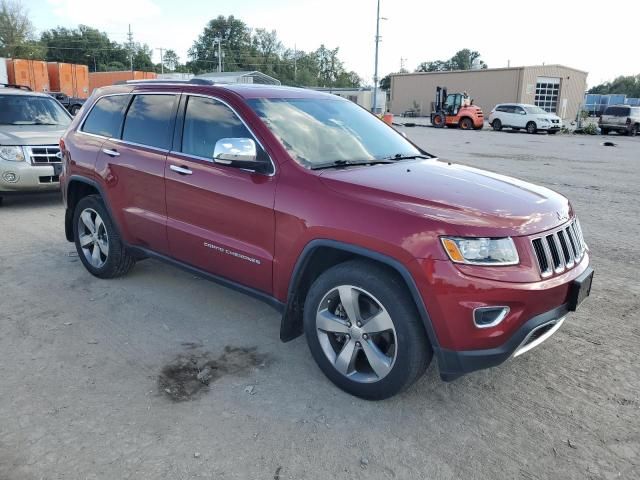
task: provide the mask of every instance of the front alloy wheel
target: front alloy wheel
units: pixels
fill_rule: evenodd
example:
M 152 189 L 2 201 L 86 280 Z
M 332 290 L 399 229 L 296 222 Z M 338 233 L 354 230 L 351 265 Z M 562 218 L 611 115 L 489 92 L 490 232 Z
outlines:
M 338 387 L 351 394 L 365 399 L 376 400 L 387 398 L 407 388 L 421 376 L 429 364 L 433 353 L 414 300 L 402 278 L 388 268 L 374 262 L 363 259 L 354 259 L 334 266 L 322 273 L 312 284 L 306 296 L 303 312 L 304 329 L 310 351 L 321 370 Z
M 338 372 L 356 382 L 374 382 L 386 377 L 394 365 L 397 349 L 397 337 L 393 321 L 384 306 L 370 293 L 360 288 L 349 285 L 342 285 L 329 291 L 321 301 L 316 314 L 316 326 L 318 339 L 325 355 Z
M 103 267 L 107 261 L 109 253 L 109 239 L 104 222 L 100 215 L 94 210 L 90 208 L 86 208 L 82 212 L 79 217 L 77 228 L 78 228 L 79 243 L 86 260 L 95 268 L 99 269 Z

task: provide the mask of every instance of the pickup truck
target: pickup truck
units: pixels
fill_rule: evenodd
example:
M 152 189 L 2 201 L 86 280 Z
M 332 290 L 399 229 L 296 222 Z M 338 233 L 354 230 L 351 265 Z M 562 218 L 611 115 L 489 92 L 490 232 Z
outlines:
M 61 92 L 48 92 L 49 95 L 53 97 L 61 103 L 65 108 L 70 113 L 74 116 L 76 115 L 86 100 L 79 98 L 75 97 L 71 97 Z

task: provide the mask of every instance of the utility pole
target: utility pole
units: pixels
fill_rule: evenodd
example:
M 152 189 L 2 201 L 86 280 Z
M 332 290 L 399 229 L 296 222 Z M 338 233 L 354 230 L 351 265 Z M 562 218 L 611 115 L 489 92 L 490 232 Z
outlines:
M 131 29 L 131 25 L 129 24 L 128 28 L 128 32 L 127 36 L 129 45 L 130 62 L 130 66 L 132 72 L 133 70 L 133 35 Z
M 298 45 L 294 44 L 294 83 L 297 79 L 297 46 Z
M 219 73 L 222 72 L 222 63 L 221 44 L 221 38 L 215 38 L 214 41 L 217 42 L 217 48 L 218 66 L 218 70 L 217 70 Z
M 377 0 L 376 28 L 375 47 L 375 56 L 374 79 L 373 104 L 371 111 L 375 113 L 377 106 L 378 77 L 378 61 L 379 45 L 380 37 L 379 33 L 380 15 L 380 0 Z
M 163 54 L 163 48 L 155 48 L 160 51 L 160 58 L 161 70 L 161 74 L 164 74 Z
M 407 59 L 403 57 L 401 57 L 400 60 L 400 72 L 403 72 L 405 69 L 405 63 Z

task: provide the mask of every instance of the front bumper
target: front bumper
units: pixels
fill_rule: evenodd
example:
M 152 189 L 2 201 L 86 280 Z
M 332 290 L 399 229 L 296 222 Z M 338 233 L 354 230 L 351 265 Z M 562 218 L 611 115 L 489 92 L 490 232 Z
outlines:
M 569 299 L 566 303 L 529 319 L 516 330 L 507 341 L 497 347 L 486 349 L 457 351 L 444 348 L 437 348 L 435 352 L 438 358 L 440 373 L 443 380 L 450 381 L 471 372 L 496 366 L 512 357 L 516 357 L 538 346 L 554 334 L 563 324 L 568 313 L 575 308 Z M 593 270 L 590 266 L 578 278 L 583 279 L 593 275 Z
M 12 162 L 0 159 L 0 193 L 22 193 L 60 190 L 59 174 L 53 165 L 33 165 L 26 161 L 20 162 Z

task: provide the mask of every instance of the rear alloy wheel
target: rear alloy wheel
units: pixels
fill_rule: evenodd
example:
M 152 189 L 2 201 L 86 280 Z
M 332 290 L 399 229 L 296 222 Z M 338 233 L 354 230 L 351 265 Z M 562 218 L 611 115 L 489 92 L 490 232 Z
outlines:
M 433 118 L 433 126 L 436 128 L 444 128 L 446 121 L 444 115 L 440 114 L 435 114 Z
M 532 122 L 528 122 L 526 126 L 526 130 L 529 134 L 533 134 L 537 133 L 537 126 L 535 122 L 531 121 Z
M 111 278 L 123 275 L 129 271 L 135 263 L 135 259 L 127 252 L 111 219 L 107 210 L 99 196 L 92 195 L 82 198 L 78 203 L 74 212 L 74 240 L 78 254 L 85 268 L 93 275 L 100 278 Z
M 502 130 L 503 126 L 501 121 L 499 119 L 495 119 L 491 125 L 492 125 L 493 130 L 498 131 Z
M 459 124 L 459 125 L 462 130 L 471 130 L 473 127 L 473 123 L 471 119 L 466 117 L 462 119 L 461 120 Z
M 340 388 L 351 394 L 362 398 L 374 400 L 387 398 L 405 389 L 421 376 L 431 360 L 432 351 L 414 304 L 401 281 L 382 267 L 365 261 L 349 261 L 327 270 L 313 284 L 307 296 L 304 308 L 304 322 L 305 332 L 311 353 L 324 374 Z

